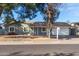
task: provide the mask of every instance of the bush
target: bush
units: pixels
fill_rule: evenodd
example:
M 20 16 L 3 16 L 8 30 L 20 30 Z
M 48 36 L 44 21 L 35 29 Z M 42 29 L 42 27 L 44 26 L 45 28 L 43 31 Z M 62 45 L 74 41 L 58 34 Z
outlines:
M 10 33 L 7 34 L 9 35 L 18 35 L 14 32 L 10 32 Z

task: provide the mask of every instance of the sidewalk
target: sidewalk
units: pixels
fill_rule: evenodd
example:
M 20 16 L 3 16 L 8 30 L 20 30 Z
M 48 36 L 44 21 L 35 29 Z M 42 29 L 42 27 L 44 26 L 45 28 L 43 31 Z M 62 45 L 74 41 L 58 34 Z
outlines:
M 0 45 L 22 45 L 29 44 L 27 45 L 31 44 L 29 45 L 34 44 L 79 44 L 79 38 L 72 38 L 68 40 L 64 38 L 65 39 L 60 39 L 58 40 L 54 38 L 48 39 L 50 38 L 44 38 L 46 37 L 42 38 L 44 37 L 31 38 L 27 37 L 26 39 L 26 37 L 22 38 L 10 38 L 10 36 L 0 36 Z

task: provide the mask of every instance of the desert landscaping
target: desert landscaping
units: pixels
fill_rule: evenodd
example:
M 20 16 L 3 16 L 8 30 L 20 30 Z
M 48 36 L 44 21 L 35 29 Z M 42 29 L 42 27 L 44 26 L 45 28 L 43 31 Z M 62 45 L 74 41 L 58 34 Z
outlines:
M 63 38 L 59 38 L 58 40 L 55 38 L 50 38 L 42 36 L 33 36 L 19 35 L 4 35 L 0 36 L 0 45 L 5 45 L 10 44 L 14 45 L 15 44 L 23 44 L 21 45 L 28 44 L 79 44 L 79 38 L 69 38 L 71 39 Z

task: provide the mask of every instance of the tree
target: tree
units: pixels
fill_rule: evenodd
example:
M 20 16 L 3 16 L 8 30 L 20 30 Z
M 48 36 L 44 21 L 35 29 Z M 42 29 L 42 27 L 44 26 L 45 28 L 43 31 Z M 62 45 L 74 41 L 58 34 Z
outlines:
M 31 20 L 36 17 L 36 15 L 37 11 L 38 13 L 37 8 L 35 3 L 25 3 L 27 4 L 23 3 L 19 4 L 21 3 L 17 4 L 17 8 L 16 6 L 17 10 L 16 8 L 15 12 L 20 15 L 18 16 L 19 20 L 23 21 L 24 20 L 27 18 L 29 18 Z M 18 11 L 19 6 L 20 7 L 22 7 L 21 10 Z
M 11 11 L 17 4 L 12 3 L 14 4 L 10 3 L 0 3 L 0 17 L 4 10 L 5 11 L 7 12 L 5 13 L 11 13 Z
M 4 21 L 3 21 L 5 25 L 9 25 L 15 23 L 17 23 L 17 21 L 13 19 L 9 16 L 8 16 L 6 17 L 5 17 Z
M 37 4 L 37 6 L 39 10 L 43 16 L 46 22 L 47 26 L 48 34 L 49 39 L 51 34 L 50 32 L 52 27 L 52 25 L 57 18 L 58 18 L 59 14 L 60 13 L 58 9 L 59 5 L 60 5 L 62 4 L 53 3 L 49 3 L 47 4 Z
M 2 21 L 6 24 L 10 24 L 9 23 L 14 21 L 14 17 L 12 13 L 12 11 L 17 4 L 5 3 L 1 3 L 0 6 L 0 18 L 3 19 L 1 18 L 5 19 Z M 4 15 L 4 17 L 1 16 Z
M 36 13 L 39 12 L 40 12 L 46 22 L 47 26 L 48 33 L 49 35 L 48 35 L 50 39 L 50 32 L 50 31 L 52 27 L 51 26 L 58 17 L 60 12 L 59 13 L 58 7 L 62 4 L 52 3 L 33 3 L 29 4 L 31 3 L 28 3 L 24 4 L 18 4 L 26 8 L 26 11 L 23 13 L 21 13 L 17 11 L 16 13 L 20 14 L 20 18 L 24 19 L 27 18 L 32 19 L 36 17 Z
M 12 9 L 15 9 L 13 10 L 21 16 L 17 17 L 21 20 L 19 21 L 23 21 L 26 19 L 24 18 L 29 18 L 30 20 L 36 17 L 36 13 L 39 12 L 40 12 L 43 17 L 44 18 L 46 22 L 49 35 L 49 39 L 50 38 L 50 34 L 51 26 L 58 17 L 60 12 L 59 13 L 58 7 L 62 4 L 52 3 L 22 3 L 12 4 L 8 4 L 4 3 L 6 4 L 0 4 L 0 14 L 1 16 L 2 12 L 5 14 L 9 15 L 10 17 L 14 18 L 12 13 Z M 21 6 L 25 9 L 18 11 L 17 8 L 19 7 Z M 8 21 L 6 22 L 10 21 L 12 20 L 6 20 Z M 7 17 L 8 16 L 4 17 L 7 18 Z M 9 23 L 7 23 L 7 24 L 8 24 Z

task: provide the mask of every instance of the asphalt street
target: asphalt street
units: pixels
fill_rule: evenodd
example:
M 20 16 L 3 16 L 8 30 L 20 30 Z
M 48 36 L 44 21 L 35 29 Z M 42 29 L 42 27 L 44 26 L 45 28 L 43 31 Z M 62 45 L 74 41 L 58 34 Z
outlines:
M 28 45 L 0 45 L 0 56 L 40 56 L 44 55 L 47 56 L 51 56 L 59 54 L 63 55 L 63 54 L 67 55 L 65 54 L 70 54 L 74 56 L 78 56 L 79 54 L 79 44 L 32 44 L 34 45 L 30 44 Z

